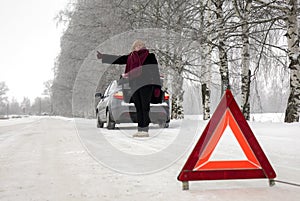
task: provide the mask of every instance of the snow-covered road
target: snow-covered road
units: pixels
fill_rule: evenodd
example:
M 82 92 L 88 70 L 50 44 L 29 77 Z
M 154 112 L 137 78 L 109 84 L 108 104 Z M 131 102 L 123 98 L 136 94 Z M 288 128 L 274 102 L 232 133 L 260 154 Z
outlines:
M 55 117 L 30 117 L 24 119 L 0 121 L 0 201 L 54 200 L 70 201 L 117 200 L 203 200 L 217 201 L 248 200 L 286 200 L 293 201 L 300 200 L 300 187 L 278 183 L 273 187 L 269 187 L 266 179 L 258 180 L 200 181 L 190 182 L 190 191 L 182 191 L 182 183 L 177 181 L 177 177 L 191 150 L 201 134 L 207 122 L 196 120 L 172 121 L 169 129 L 161 129 L 151 124 L 150 139 L 134 139 L 130 136 L 135 130 L 135 126 L 131 124 L 121 124 L 117 130 L 95 129 L 95 120 L 59 118 Z M 250 126 L 277 173 L 277 179 L 300 184 L 300 141 L 299 137 L 300 129 L 300 123 L 289 124 L 266 122 L 251 122 Z

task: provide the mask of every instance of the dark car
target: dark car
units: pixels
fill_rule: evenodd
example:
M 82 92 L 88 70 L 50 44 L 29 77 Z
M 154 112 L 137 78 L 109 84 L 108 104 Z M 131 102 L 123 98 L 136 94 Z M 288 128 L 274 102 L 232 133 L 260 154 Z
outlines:
M 100 93 L 96 93 L 95 96 L 96 113 L 97 125 L 98 128 L 103 128 L 105 122 L 108 129 L 114 129 L 116 124 L 125 123 L 137 123 L 136 109 L 131 99 L 129 91 L 130 91 L 128 80 L 129 79 L 121 77 L 120 80 L 116 80 L 112 81 L 106 89 L 104 94 Z M 158 124 L 162 128 L 168 128 L 170 120 L 170 110 L 169 95 L 166 91 L 162 91 L 160 99 L 157 103 L 151 103 L 149 116 L 150 116 L 151 123 Z

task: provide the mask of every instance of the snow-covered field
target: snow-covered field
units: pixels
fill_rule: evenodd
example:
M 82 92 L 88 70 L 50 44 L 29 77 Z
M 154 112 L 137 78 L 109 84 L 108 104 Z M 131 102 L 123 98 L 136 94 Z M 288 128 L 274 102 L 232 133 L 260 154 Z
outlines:
M 33 117 L 18 119 L 0 120 L 0 200 L 65 200 L 171 200 L 263 200 L 300 200 L 300 186 L 278 183 L 273 187 L 269 187 L 267 179 L 242 180 L 204 181 L 190 181 L 190 190 L 182 191 L 182 183 L 177 181 L 177 177 L 208 121 L 204 121 L 198 116 L 188 116 L 183 120 L 171 121 L 170 128 L 161 130 L 157 125 L 150 125 L 150 137 L 145 139 L 131 137 L 136 130 L 135 124 L 120 124 L 116 130 L 99 129 L 95 128 L 95 120 L 63 118 L 59 117 Z M 282 123 L 283 114 L 257 114 L 252 116 L 249 124 L 252 130 L 277 174 L 277 180 L 300 185 L 300 149 L 299 145 L 300 123 L 294 123 L 288 124 Z M 214 153 L 214 158 L 242 158 L 243 155 L 230 133 L 226 131 Z

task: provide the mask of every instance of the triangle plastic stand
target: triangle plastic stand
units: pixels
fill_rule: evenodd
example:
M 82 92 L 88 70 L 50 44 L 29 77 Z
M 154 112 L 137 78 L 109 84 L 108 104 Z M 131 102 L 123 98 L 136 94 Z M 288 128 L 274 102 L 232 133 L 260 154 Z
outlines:
M 237 179 L 244 179 L 267 178 L 270 180 L 270 186 L 274 185 L 274 180 L 276 174 L 263 151 L 253 133 L 237 104 L 230 90 L 227 89 L 212 117 L 208 123 L 196 145 L 180 173 L 178 177 L 178 180 L 183 182 L 183 189 L 188 190 L 188 181 L 201 180 L 214 180 Z M 223 160 L 211 161 L 209 160 L 212 154 L 224 132 L 228 125 L 229 126 L 238 142 L 247 159 L 245 160 Z

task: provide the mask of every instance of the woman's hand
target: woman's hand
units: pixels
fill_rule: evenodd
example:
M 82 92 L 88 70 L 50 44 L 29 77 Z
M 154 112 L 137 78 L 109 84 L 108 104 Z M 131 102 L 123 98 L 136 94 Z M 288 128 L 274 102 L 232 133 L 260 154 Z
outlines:
M 128 78 L 128 73 L 123 73 L 121 76 L 121 77 L 126 78 Z
M 98 51 L 97 52 L 97 59 L 102 59 L 103 58 L 103 54 Z

